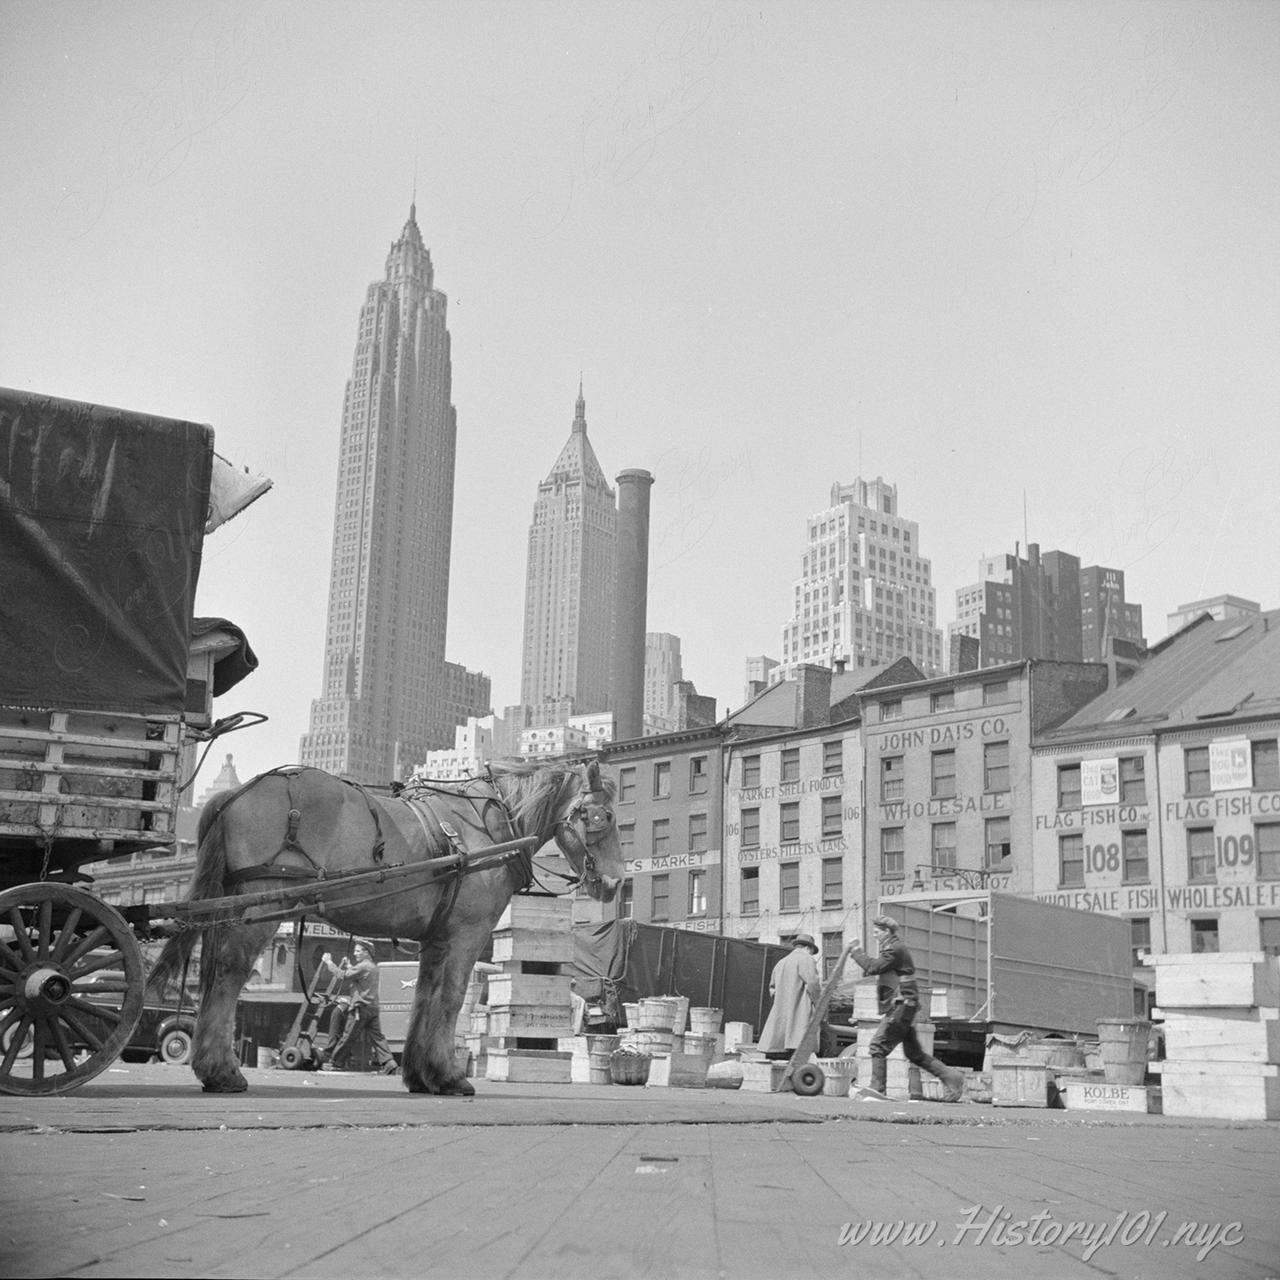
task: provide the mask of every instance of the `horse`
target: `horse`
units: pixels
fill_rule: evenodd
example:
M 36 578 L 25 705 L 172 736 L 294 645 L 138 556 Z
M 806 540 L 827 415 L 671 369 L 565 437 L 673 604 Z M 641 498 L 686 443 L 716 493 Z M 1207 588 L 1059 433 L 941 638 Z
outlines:
M 593 762 L 570 764 L 494 763 L 480 776 L 455 783 L 405 784 L 399 795 L 385 796 L 318 769 L 292 766 L 270 771 L 208 801 L 201 814 L 196 868 L 186 902 L 233 899 L 201 923 L 197 906 L 189 926 L 167 940 L 148 982 L 161 985 L 181 972 L 201 939 L 201 999 L 190 1064 L 206 1092 L 242 1092 L 248 1087 L 233 1050 L 235 1006 L 254 964 L 285 912 L 236 911 L 235 895 L 254 894 L 258 903 L 273 890 L 314 891 L 325 920 L 357 935 L 413 940 L 419 944 L 419 975 L 402 1058 L 402 1079 L 410 1092 L 469 1097 L 475 1090 L 455 1062 L 454 1029 L 472 971 L 511 897 L 533 882 L 530 850 L 554 840 L 578 879 L 564 878 L 603 903 L 613 900 L 625 871 L 612 805 L 615 784 Z M 452 856 L 458 872 L 427 884 L 413 865 Z

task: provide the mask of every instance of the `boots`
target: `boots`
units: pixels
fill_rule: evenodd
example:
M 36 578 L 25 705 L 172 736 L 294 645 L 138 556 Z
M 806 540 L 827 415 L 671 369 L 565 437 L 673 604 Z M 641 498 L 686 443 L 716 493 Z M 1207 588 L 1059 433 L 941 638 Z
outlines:
M 946 1066 L 933 1058 L 927 1058 L 918 1065 L 943 1082 L 945 1088 L 942 1101 L 946 1103 L 954 1103 L 960 1101 L 965 1088 L 965 1078 L 962 1072 Z
M 871 1073 L 868 1087 L 873 1091 L 882 1095 L 886 1093 L 887 1075 L 887 1058 L 879 1056 L 871 1056 Z

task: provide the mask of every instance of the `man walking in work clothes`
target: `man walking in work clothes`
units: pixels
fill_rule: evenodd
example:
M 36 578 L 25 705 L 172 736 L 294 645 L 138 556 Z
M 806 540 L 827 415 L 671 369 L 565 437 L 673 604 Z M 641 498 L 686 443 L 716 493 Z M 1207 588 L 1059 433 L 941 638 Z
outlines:
M 347 1044 L 357 1026 L 362 1027 L 374 1051 L 378 1070 L 383 1074 L 395 1074 L 397 1067 L 394 1056 L 380 1026 L 378 994 L 378 973 L 369 942 L 358 938 L 353 944 L 355 963 L 351 964 L 344 958 L 340 966 L 335 965 L 327 952 L 321 962 L 342 975 L 341 994 L 350 996 L 351 1007 L 339 1039 L 323 1056 L 327 1062 L 334 1063 Z
M 854 939 L 850 954 L 866 974 L 895 973 L 898 979 L 897 991 L 871 1042 L 870 1051 L 872 1071 L 870 1089 L 884 1095 L 887 1078 L 887 1055 L 901 1042 L 906 1059 L 941 1080 L 945 1086 L 943 1102 L 959 1102 L 964 1088 L 963 1073 L 946 1066 L 924 1053 L 913 1025 L 919 1006 L 919 994 L 912 957 L 899 935 L 899 924 L 892 916 L 880 915 L 873 920 L 879 954 L 874 959 L 861 949 L 861 939 Z

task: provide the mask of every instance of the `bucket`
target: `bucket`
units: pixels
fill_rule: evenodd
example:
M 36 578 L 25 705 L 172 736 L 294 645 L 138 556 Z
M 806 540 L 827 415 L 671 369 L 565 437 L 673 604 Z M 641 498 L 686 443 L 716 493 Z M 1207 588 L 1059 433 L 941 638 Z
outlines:
M 1148 1047 L 1151 1025 L 1147 1019 L 1107 1019 L 1098 1021 L 1099 1045 L 1103 1070 L 1107 1083 L 1117 1085 L 1141 1085 L 1145 1077 L 1148 1059 Z
M 685 1054 L 700 1056 L 709 1060 L 714 1056 L 716 1045 L 716 1035 L 688 1033 L 684 1034 L 682 1050 Z
M 610 1056 L 619 1046 L 620 1037 L 616 1035 L 587 1035 L 589 1083 L 596 1085 L 608 1085 L 613 1083 L 610 1067 Z
M 260 1069 L 271 1069 L 277 1066 L 277 1051 L 269 1048 L 258 1047 L 257 1052 L 257 1067 Z
M 671 1031 L 653 1030 L 640 1030 L 635 1033 L 634 1040 L 634 1047 L 639 1053 L 648 1055 L 667 1054 L 673 1052 L 673 1044 L 675 1037 Z
M 639 1031 L 664 1031 L 669 1033 L 673 1031 L 677 1010 L 676 998 L 646 998 L 639 1001 L 638 1019 L 635 1025 Z
M 857 1073 L 857 1058 L 817 1058 L 814 1063 L 823 1071 L 823 1095 L 831 1097 L 847 1097 Z
M 637 1028 L 639 1016 L 639 1002 L 622 1003 L 625 1025 L 632 1030 Z
M 718 1008 L 702 1007 L 691 1007 L 688 1012 L 688 1029 L 691 1034 L 702 1036 L 715 1036 L 719 1033 L 723 1016 L 723 1010 Z
M 690 1003 L 687 997 L 668 997 L 674 1000 L 675 1008 L 672 1029 L 676 1035 L 683 1035 L 687 1028 L 687 1017 Z

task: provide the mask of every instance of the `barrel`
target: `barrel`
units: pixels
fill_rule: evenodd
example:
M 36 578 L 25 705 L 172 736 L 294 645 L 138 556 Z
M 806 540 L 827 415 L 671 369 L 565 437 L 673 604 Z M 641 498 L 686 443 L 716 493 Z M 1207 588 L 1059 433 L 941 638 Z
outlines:
M 677 1001 L 673 998 L 654 997 L 640 1000 L 636 1028 L 641 1031 L 664 1031 L 669 1033 L 673 1031 L 677 1010 Z
M 689 1032 L 696 1035 L 714 1037 L 719 1033 L 723 1016 L 723 1010 L 718 1008 L 704 1007 L 691 1007 L 688 1012 Z
M 847 1097 L 857 1073 L 857 1061 L 855 1057 L 815 1058 L 815 1064 L 823 1071 L 823 1095 L 831 1097 Z
M 610 1065 L 610 1056 L 619 1046 L 620 1037 L 616 1035 L 587 1035 L 587 1042 L 589 1065 L 589 1082 L 593 1084 L 612 1084 Z
M 667 1054 L 673 1052 L 674 1034 L 669 1030 L 651 1030 L 641 1029 L 635 1033 L 634 1046 L 639 1053 L 648 1055 Z
M 1117 1085 L 1141 1085 L 1145 1079 L 1151 1023 L 1144 1019 L 1132 1018 L 1128 1019 L 1106 1019 L 1098 1021 L 1099 1046 L 1103 1070 L 1107 1083 Z
M 632 1030 L 636 1029 L 638 1025 L 639 1011 L 639 1002 L 624 1002 L 622 1005 L 624 1016 L 624 1022 L 627 1027 Z
M 258 1069 L 271 1069 L 276 1067 L 277 1063 L 277 1051 L 273 1049 L 259 1046 L 256 1053 L 256 1061 Z

